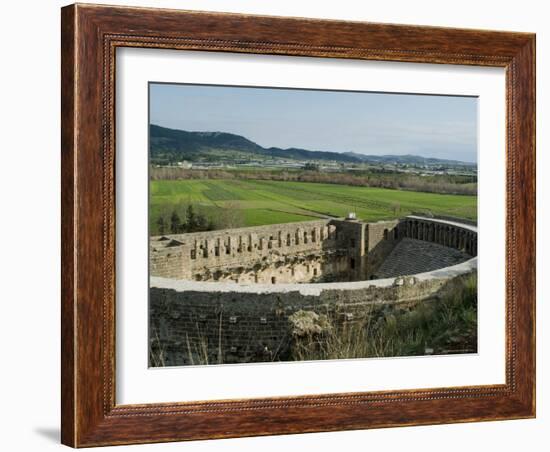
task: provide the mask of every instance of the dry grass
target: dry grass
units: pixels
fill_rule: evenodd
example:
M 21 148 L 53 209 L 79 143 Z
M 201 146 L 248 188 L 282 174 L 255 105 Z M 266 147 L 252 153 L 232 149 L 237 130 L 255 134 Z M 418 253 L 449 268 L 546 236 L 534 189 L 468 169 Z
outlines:
M 345 323 L 340 328 L 333 324 L 318 332 L 295 337 L 291 359 L 296 361 L 380 357 L 415 356 L 431 354 L 472 353 L 477 352 L 477 277 L 473 275 L 464 280 L 458 287 L 440 300 L 421 304 L 408 312 L 387 314 L 373 321 L 372 316 L 367 314 L 363 319 Z
M 298 311 L 289 317 L 291 348 L 287 351 L 288 337 L 284 337 L 271 355 L 257 355 L 253 362 L 323 360 L 383 357 L 415 356 L 437 354 L 475 353 L 477 349 L 477 275 L 471 275 L 458 283 L 441 298 L 432 302 L 422 303 L 409 311 L 399 312 L 393 311 L 384 315 L 375 315 L 371 312 L 366 312 L 363 318 L 346 322 L 333 322 L 330 315 L 306 311 Z M 225 364 L 222 323 L 222 315 L 220 311 L 218 321 L 218 336 L 209 339 L 196 323 L 196 332 L 191 339 L 187 334 L 183 350 L 186 364 L 195 365 Z M 165 367 L 167 354 L 163 347 L 157 331 L 153 328 L 149 354 L 151 367 Z

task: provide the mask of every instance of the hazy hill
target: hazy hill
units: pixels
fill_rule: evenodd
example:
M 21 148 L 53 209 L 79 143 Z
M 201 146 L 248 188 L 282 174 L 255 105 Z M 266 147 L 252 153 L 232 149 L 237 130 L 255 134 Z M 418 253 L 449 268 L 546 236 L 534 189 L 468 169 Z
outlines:
M 351 152 L 346 152 L 345 155 L 356 157 L 361 161 L 371 163 L 388 164 L 392 163 L 397 164 L 434 165 L 459 165 L 476 166 L 475 163 L 454 160 L 434 158 L 408 154 L 404 155 L 368 155 Z
M 161 164 L 186 160 L 190 161 L 205 160 L 241 160 L 278 158 L 295 160 L 332 161 L 346 163 L 370 163 L 377 164 L 400 163 L 429 165 L 450 164 L 463 164 L 465 163 L 448 160 L 422 157 L 411 155 L 397 156 L 385 155 L 387 156 L 366 155 L 350 152 L 341 153 L 309 150 L 297 148 L 282 149 L 277 147 L 265 148 L 242 136 L 234 134 L 221 132 L 192 132 L 167 128 L 155 125 L 150 125 L 150 153 L 152 162 Z

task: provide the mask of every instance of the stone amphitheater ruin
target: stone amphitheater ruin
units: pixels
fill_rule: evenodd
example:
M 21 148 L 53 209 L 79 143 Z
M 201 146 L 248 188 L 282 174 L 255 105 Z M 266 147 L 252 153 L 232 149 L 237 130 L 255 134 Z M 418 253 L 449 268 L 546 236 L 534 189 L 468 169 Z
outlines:
M 366 316 L 394 309 L 411 309 L 420 303 L 437 300 L 460 280 L 477 271 L 477 226 L 462 220 L 413 216 L 391 221 L 361 222 L 351 215 L 346 219 L 329 219 L 254 227 L 152 237 L 150 241 L 150 294 L 149 298 L 150 366 L 167 366 L 214 363 L 238 363 L 283 360 L 291 340 L 290 317 L 297 312 L 324 314 L 338 324 L 358 321 Z

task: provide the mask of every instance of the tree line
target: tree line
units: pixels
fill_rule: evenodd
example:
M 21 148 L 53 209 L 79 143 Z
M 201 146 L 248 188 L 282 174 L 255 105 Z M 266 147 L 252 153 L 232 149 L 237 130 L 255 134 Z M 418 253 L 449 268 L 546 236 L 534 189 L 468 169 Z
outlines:
M 230 229 L 244 226 L 244 220 L 242 211 L 233 206 L 229 202 L 226 207 L 204 208 L 191 203 L 185 204 L 174 205 L 164 210 L 151 219 L 150 226 L 152 236 L 168 234 L 177 234 L 209 231 L 223 229 Z
M 169 218 L 164 215 L 159 215 L 156 221 L 157 231 L 159 235 L 161 235 L 169 233 L 174 234 L 209 231 L 214 229 L 214 224 L 203 214 L 196 212 L 192 204 L 189 204 L 186 209 L 185 215 L 182 219 L 176 210 L 173 210 Z
M 468 195 L 477 195 L 477 176 L 445 175 L 434 175 L 422 176 L 415 174 L 407 174 L 395 172 L 361 172 L 356 174 L 349 172 L 324 172 L 312 170 L 298 171 L 276 170 L 223 170 L 217 169 L 203 170 L 166 167 L 152 167 L 150 173 L 152 180 L 223 179 L 263 180 L 309 182 L 384 188 L 436 193 Z

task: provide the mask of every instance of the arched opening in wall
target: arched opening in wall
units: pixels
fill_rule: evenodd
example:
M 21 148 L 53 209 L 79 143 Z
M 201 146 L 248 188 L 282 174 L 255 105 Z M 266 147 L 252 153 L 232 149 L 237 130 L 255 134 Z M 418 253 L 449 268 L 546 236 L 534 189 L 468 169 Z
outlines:
M 398 239 L 398 229 L 396 226 L 393 230 L 393 239 L 396 240 Z
M 254 282 L 257 283 L 259 282 L 259 278 L 257 273 L 255 273 L 254 276 Z
M 383 236 L 384 240 L 387 240 L 388 238 L 388 229 L 384 229 Z
M 353 269 L 351 270 L 355 269 L 355 258 L 350 258 L 350 269 Z
M 315 268 L 314 267 L 313 274 L 315 277 L 318 276 L 318 270 L 319 269 Z
M 291 233 L 287 234 L 286 245 L 289 246 L 291 245 L 291 234 L 289 234 Z
M 276 284 L 276 277 L 271 277 L 271 282 L 272 284 Z
M 316 242 L 316 232 L 314 228 L 311 233 L 312 241 L 312 242 Z
M 465 247 L 466 253 L 472 255 L 472 236 L 469 232 L 466 237 L 466 243 Z
M 196 259 L 196 249 L 195 251 L 194 249 L 190 251 L 190 258 L 192 259 Z
M 216 246 L 215 249 L 215 256 L 219 256 L 220 254 L 220 250 L 219 246 Z
M 304 244 L 307 244 L 308 242 L 308 236 L 307 232 L 304 232 Z
M 300 236 L 299 231 L 296 231 L 295 236 L 295 243 L 297 246 L 300 242 Z

